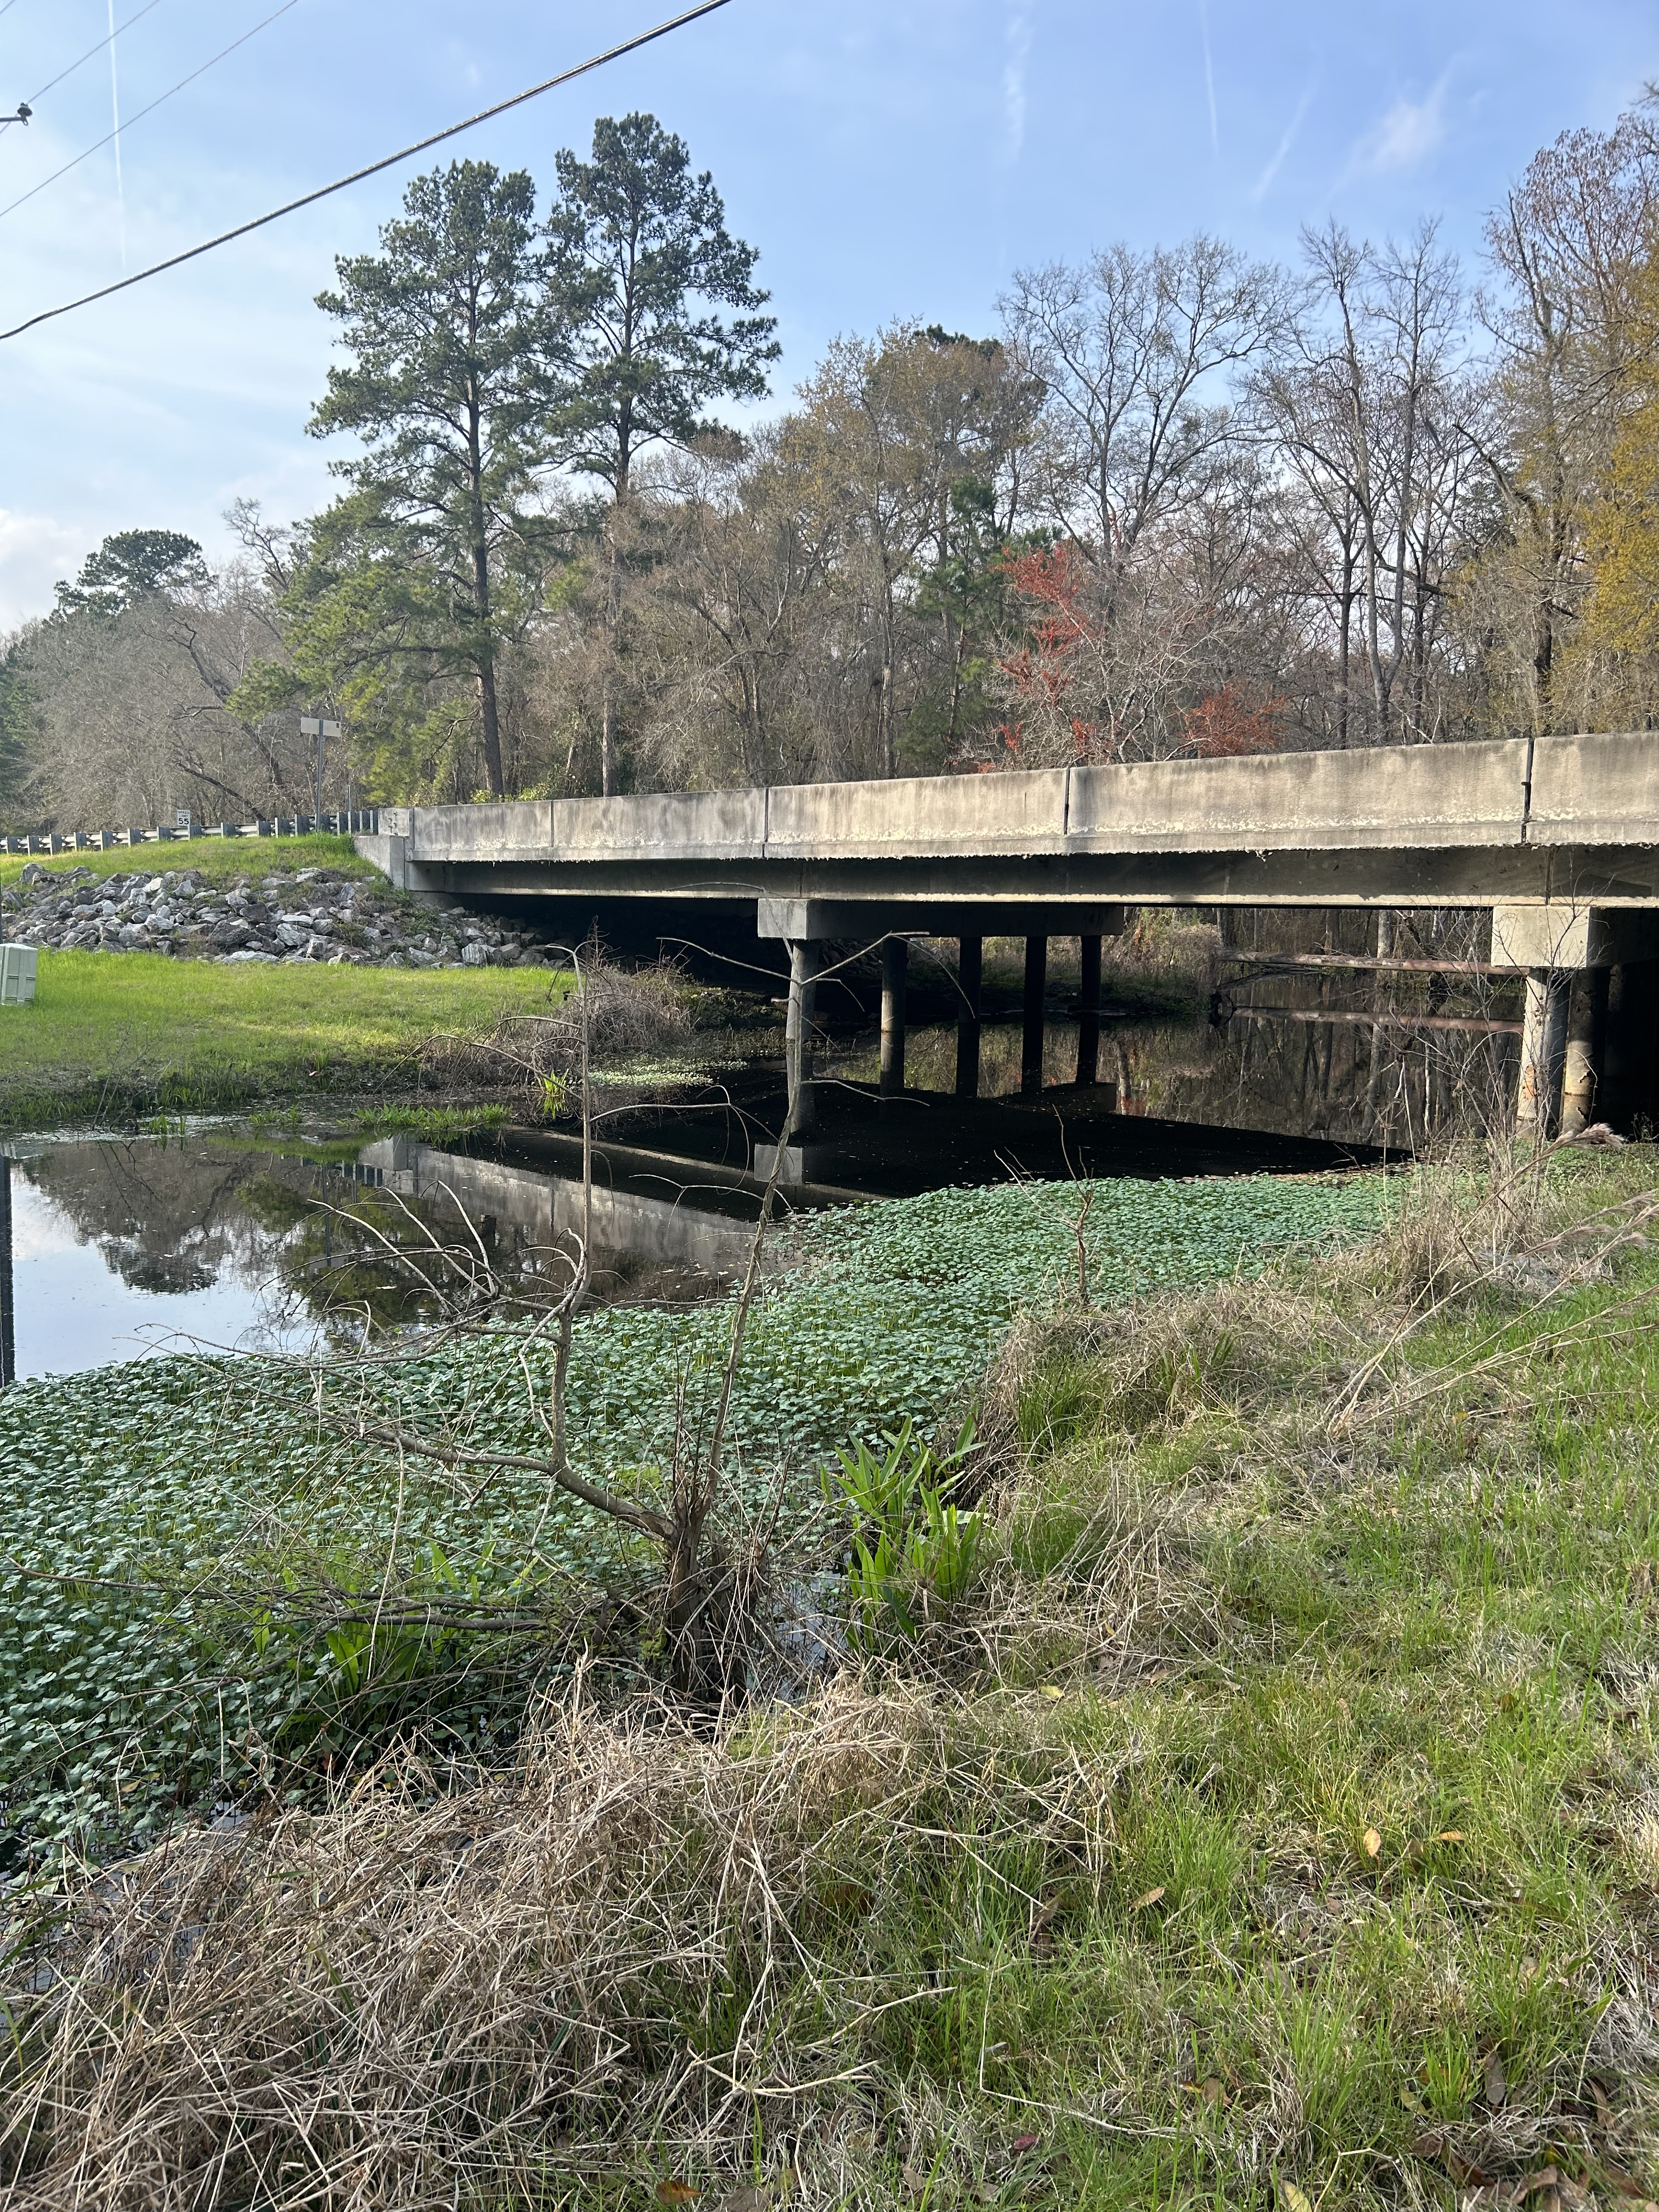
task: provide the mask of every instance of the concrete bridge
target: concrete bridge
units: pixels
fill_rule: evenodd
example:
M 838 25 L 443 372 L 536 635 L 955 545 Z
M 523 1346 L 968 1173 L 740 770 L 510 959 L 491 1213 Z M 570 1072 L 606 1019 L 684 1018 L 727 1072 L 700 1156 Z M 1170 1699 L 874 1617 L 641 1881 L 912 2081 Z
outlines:
M 987 933 L 1026 938 L 1026 1069 L 1040 1080 L 1042 989 L 1048 936 L 1079 937 L 1084 969 L 1079 1081 L 1096 1079 L 1100 939 L 1121 927 L 1125 904 L 1484 908 L 1492 912 L 1491 963 L 1528 977 L 1519 1113 L 1551 1127 L 1592 1110 L 1606 1064 L 1619 1063 L 1630 1112 L 1659 1113 L 1648 1039 L 1659 1023 L 1659 735 L 1626 733 L 701 793 L 380 811 L 378 833 L 357 842 L 395 884 L 428 898 L 535 902 L 547 924 L 578 935 L 628 915 L 687 937 L 720 923 L 790 947 L 792 1089 L 806 1083 L 797 1123 L 811 1117 L 807 1039 L 814 980 L 826 942 L 884 940 L 883 1090 L 902 1088 L 904 941 L 908 935 L 956 936 L 961 943 L 958 1091 L 977 1091 L 979 947 Z

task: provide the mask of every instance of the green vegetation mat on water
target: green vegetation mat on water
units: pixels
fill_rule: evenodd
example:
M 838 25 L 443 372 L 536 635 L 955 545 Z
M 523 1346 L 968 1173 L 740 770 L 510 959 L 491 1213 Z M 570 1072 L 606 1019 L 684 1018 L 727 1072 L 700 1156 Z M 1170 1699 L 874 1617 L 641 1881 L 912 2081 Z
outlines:
M 13 1834 L 70 1838 L 97 1849 L 156 1832 L 177 1808 L 245 1788 L 270 1743 L 325 1729 L 329 1699 L 352 1685 L 361 1636 L 285 1636 L 277 1605 L 269 1636 L 228 1650 L 222 1626 L 228 1597 L 283 1583 L 465 1601 L 562 1575 L 588 1591 L 637 1586 L 651 1562 L 611 1524 L 524 1473 L 502 1473 L 479 1490 L 351 1438 L 358 1404 L 429 1434 L 441 1425 L 500 1449 L 536 1449 L 524 1371 L 545 1393 L 550 1348 L 508 1328 L 378 1368 L 313 1371 L 258 1359 L 173 1356 L 25 1385 L 9 1397 L 0 1450 L 0 1780 Z M 770 1284 L 751 1320 L 729 1426 L 738 1497 L 757 1512 L 780 1491 L 786 1531 L 819 1507 L 817 1469 L 846 1443 L 911 1419 L 925 1431 L 965 1414 L 1014 1310 L 1077 1295 L 1077 1221 L 1082 1205 L 1091 1297 L 1103 1303 L 1251 1271 L 1296 1239 L 1365 1235 L 1379 1222 L 1388 1187 L 1381 1178 L 1248 1178 L 962 1189 L 797 1220 L 780 1240 L 796 1264 Z M 681 1436 L 702 1434 L 726 1352 L 730 1305 L 686 1310 L 618 1307 L 592 1312 L 577 1326 L 569 1391 L 572 1460 L 580 1470 L 649 1493 Z M 476 1666 L 443 1724 L 458 1751 L 485 1752 L 517 1723 L 536 1662 L 524 1646 Z

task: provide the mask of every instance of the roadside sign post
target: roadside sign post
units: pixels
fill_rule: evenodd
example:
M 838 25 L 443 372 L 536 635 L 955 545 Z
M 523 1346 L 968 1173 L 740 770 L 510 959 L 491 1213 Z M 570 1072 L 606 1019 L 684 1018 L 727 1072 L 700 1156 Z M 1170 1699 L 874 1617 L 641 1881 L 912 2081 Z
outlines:
M 302 715 L 299 720 L 301 734 L 314 735 L 317 740 L 315 822 L 320 830 L 323 812 L 325 743 L 328 738 L 340 737 L 342 725 L 337 720 Z

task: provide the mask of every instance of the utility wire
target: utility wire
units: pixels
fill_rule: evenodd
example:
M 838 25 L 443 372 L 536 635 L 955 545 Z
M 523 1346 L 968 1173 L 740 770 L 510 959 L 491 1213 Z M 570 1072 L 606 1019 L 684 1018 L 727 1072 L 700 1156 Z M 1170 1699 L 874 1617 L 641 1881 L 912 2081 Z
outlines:
M 728 0 L 702 0 L 702 3 L 510 98 L 256 218 L 110 285 L 34 316 L 0 333 L 0 343 L 47 321 L 96 302 L 208 252 L 327 197 L 641 48 L 730 3 Z
M 118 26 L 112 28 L 105 37 L 34 93 L 21 105 L 31 111 L 44 94 L 55 88 L 89 60 L 112 45 L 116 38 L 159 3 L 161 0 L 146 0 L 146 3 Z M 0 118 L 0 131 L 25 118 L 21 108 L 17 113 Z
M 129 118 L 119 128 L 124 131 L 165 102 L 297 3 L 297 0 L 283 0 L 283 4 L 156 99 Z M 0 209 L 0 218 L 9 214 L 119 135 L 114 129 L 11 203 Z

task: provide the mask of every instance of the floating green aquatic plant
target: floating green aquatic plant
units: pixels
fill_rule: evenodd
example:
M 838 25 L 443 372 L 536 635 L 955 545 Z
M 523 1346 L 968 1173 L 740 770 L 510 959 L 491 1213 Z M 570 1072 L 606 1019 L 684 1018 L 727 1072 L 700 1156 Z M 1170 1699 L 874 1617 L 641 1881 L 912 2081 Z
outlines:
M 291 1653 L 280 1668 L 224 1640 L 225 1596 L 286 1577 L 297 1589 L 420 1593 L 434 1555 L 468 1587 L 507 1591 L 530 1574 L 600 1589 L 636 1586 L 650 1565 L 638 1541 L 524 1472 L 503 1472 L 475 1493 L 439 1469 L 358 1443 L 350 1434 L 360 1393 L 403 1425 L 531 1454 L 542 1445 L 529 1395 L 550 1381 L 551 1348 L 505 1328 L 373 1371 L 313 1375 L 259 1360 L 165 1358 L 24 1385 L 9 1396 L 0 1443 L 0 1797 L 15 1836 L 73 1838 L 94 1847 L 156 1832 L 179 1807 L 242 1790 L 258 1755 L 322 1694 Z M 793 1266 L 769 1286 L 753 1314 L 728 1424 L 737 1501 L 780 1503 L 785 1528 L 819 1508 L 818 1471 L 843 1448 L 911 1423 L 924 1436 L 965 1408 L 1015 1309 L 1061 1295 L 1075 1277 L 1077 1188 L 1030 1183 L 948 1192 L 798 1219 L 782 1235 Z M 1091 1296 L 1107 1303 L 1250 1268 L 1294 1239 L 1365 1233 L 1380 1212 L 1379 1180 L 1250 1178 L 1097 1184 L 1085 1226 Z M 689 1310 L 612 1307 L 578 1325 L 568 1389 L 571 1459 L 617 1487 L 651 1491 L 677 1444 L 704 1432 L 726 1352 L 728 1310 L 720 1304 Z M 529 1658 L 465 1677 L 445 1720 L 456 1745 L 489 1747 L 535 1672 Z

